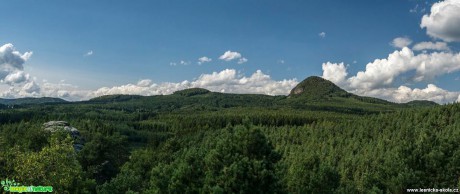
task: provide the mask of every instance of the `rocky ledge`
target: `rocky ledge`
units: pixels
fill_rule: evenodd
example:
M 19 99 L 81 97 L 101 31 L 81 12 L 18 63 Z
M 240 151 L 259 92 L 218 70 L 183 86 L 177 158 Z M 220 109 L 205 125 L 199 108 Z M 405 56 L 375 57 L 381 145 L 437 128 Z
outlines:
M 74 141 L 74 148 L 77 152 L 82 150 L 85 142 L 83 138 L 81 136 L 79 130 L 71 126 L 70 125 L 68 122 L 64 121 L 50 121 L 43 124 L 43 128 L 45 131 L 49 131 L 52 133 L 59 131 L 63 131 L 68 132 L 73 139 Z

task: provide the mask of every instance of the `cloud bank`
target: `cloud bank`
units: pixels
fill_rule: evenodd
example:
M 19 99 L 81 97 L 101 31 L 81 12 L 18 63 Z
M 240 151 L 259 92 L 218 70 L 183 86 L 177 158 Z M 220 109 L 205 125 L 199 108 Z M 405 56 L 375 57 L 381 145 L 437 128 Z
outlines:
M 191 81 L 186 80 L 176 83 L 170 82 L 156 83 L 152 83 L 151 80 L 142 80 L 135 84 L 129 84 L 112 87 L 104 87 L 92 92 L 90 96 L 98 96 L 116 94 L 123 94 L 152 95 L 164 95 L 173 93 L 175 91 L 191 88 L 204 88 L 214 92 L 237 93 L 249 93 L 256 94 L 279 95 L 284 95 L 290 92 L 290 90 L 298 84 L 297 80 L 293 79 L 277 81 L 272 79 L 269 75 L 265 74 L 260 70 L 258 70 L 248 77 L 238 74 L 235 69 L 226 69 L 219 72 L 214 72 L 210 74 L 203 74 L 195 80 Z M 142 84 L 144 83 L 150 83 L 148 84 Z
M 460 71 L 460 53 L 444 52 L 439 52 L 415 54 L 411 49 L 405 47 L 400 50 L 395 51 L 383 59 L 377 59 L 366 65 L 365 70 L 360 71 L 355 75 L 347 78 L 348 73 L 344 63 L 334 63 L 328 62 L 323 64 L 323 77 L 352 92 L 361 95 L 377 97 L 396 102 L 405 102 L 413 100 L 431 100 L 440 103 L 446 103 L 456 101 L 460 92 L 450 92 L 440 88 L 433 84 L 429 84 L 423 89 L 412 89 L 404 85 L 396 86 L 398 81 L 401 81 L 403 77 L 410 76 L 405 82 L 417 83 L 431 82 L 438 76 Z

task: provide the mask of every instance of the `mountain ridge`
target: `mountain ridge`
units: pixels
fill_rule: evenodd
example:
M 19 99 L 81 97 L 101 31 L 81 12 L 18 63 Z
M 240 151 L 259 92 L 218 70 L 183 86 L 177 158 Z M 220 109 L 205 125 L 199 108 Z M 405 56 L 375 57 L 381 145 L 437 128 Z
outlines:
M 46 104 L 63 103 L 67 103 L 69 102 L 65 100 L 60 98 L 48 97 L 41 97 L 37 98 L 31 97 L 27 97 L 23 98 L 19 98 L 11 99 L 0 98 L 0 104 L 7 105 L 19 105 L 38 104 Z
M 290 91 L 289 95 L 272 96 L 263 94 L 236 94 L 213 92 L 203 88 L 191 88 L 180 90 L 168 95 L 155 95 L 151 96 L 131 95 L 126 95 L 120 94 L 99 96 L 85 101 L 68 102 L 68 101 L 58 98 L 47 97 L 35 98 L 0 99 L 0 104 L 7 105 L 23 105 L 46 104 L 73 103 L 125 103 L 139 101 L 160 100 L 168 103 L 172 103 L 183 98 L 190 99 L 183 103 L 192 104 L 202 104 L 202 100 L 217 103 L 214 101 L 224 101 L 228 104 L 237 104 L 241 106 L 252 106 L 255 104 L 260 104 L 261 100 L 266 104 L 277 104 L 281 106 L 291 106 L 302 107 L 314 105 L 327 106 L 333 107 L 338 106 L 343 107 L 347 105 L 355 107 L 376 105 L 383 106 L 426 107 L 439 105 L 435 102 L 424 100 L 416 100 L 404 103 L 398 103 L 392 102 L 378 98 L 357 95 L 348 92 L 336 85 L 332 82 L 323 78 L 316 76 L 310 76 L 303 80 Z

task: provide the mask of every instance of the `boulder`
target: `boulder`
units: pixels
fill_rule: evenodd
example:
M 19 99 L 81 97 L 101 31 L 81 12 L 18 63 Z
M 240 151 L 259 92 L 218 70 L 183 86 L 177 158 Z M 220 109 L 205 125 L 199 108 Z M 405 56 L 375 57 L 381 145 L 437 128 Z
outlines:
M 43 128 L 45 131 L 49 131 L 52 133 L 56 132 L 57 131 L 63 131 L 68 132 L 73 139 L 74 141 L 74 149 L 78 152 L 82 150 L 85 142 L 83 138 L 82 136 L 81 138 L 80 132 L 75 128 L 71 126 L 70 125 L 68 122 L 64 121 L 50 121 L 43 124 Z

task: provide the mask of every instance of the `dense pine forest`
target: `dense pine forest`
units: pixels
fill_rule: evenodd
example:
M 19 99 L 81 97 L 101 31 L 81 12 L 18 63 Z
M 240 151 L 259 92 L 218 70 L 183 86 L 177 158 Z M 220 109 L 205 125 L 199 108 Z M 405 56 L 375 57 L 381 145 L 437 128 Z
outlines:
M 275 96 L 244 94 L 224 94 L 196 88 L 179 91 L 171 95 L 151 96 L 118 95 L 104 96 L 81 102 L 68 102 L 58 99 L 36 99 L 2 100 L 0 107 L 0 179 L 14 179 L 24 185 L 52 185 L 55 193 L 404 193 L 411 188 L 460 188 L 460 103 L 441 105 L 427 101 L 416 101 L 400 104 L 379 99 L 354 95 L 319 77 L 310 77 L 302 82 L 287 96 Z M 65 121 L 79 132 L 62 130 L 46 130 L 44 124 L 50 121 Z

